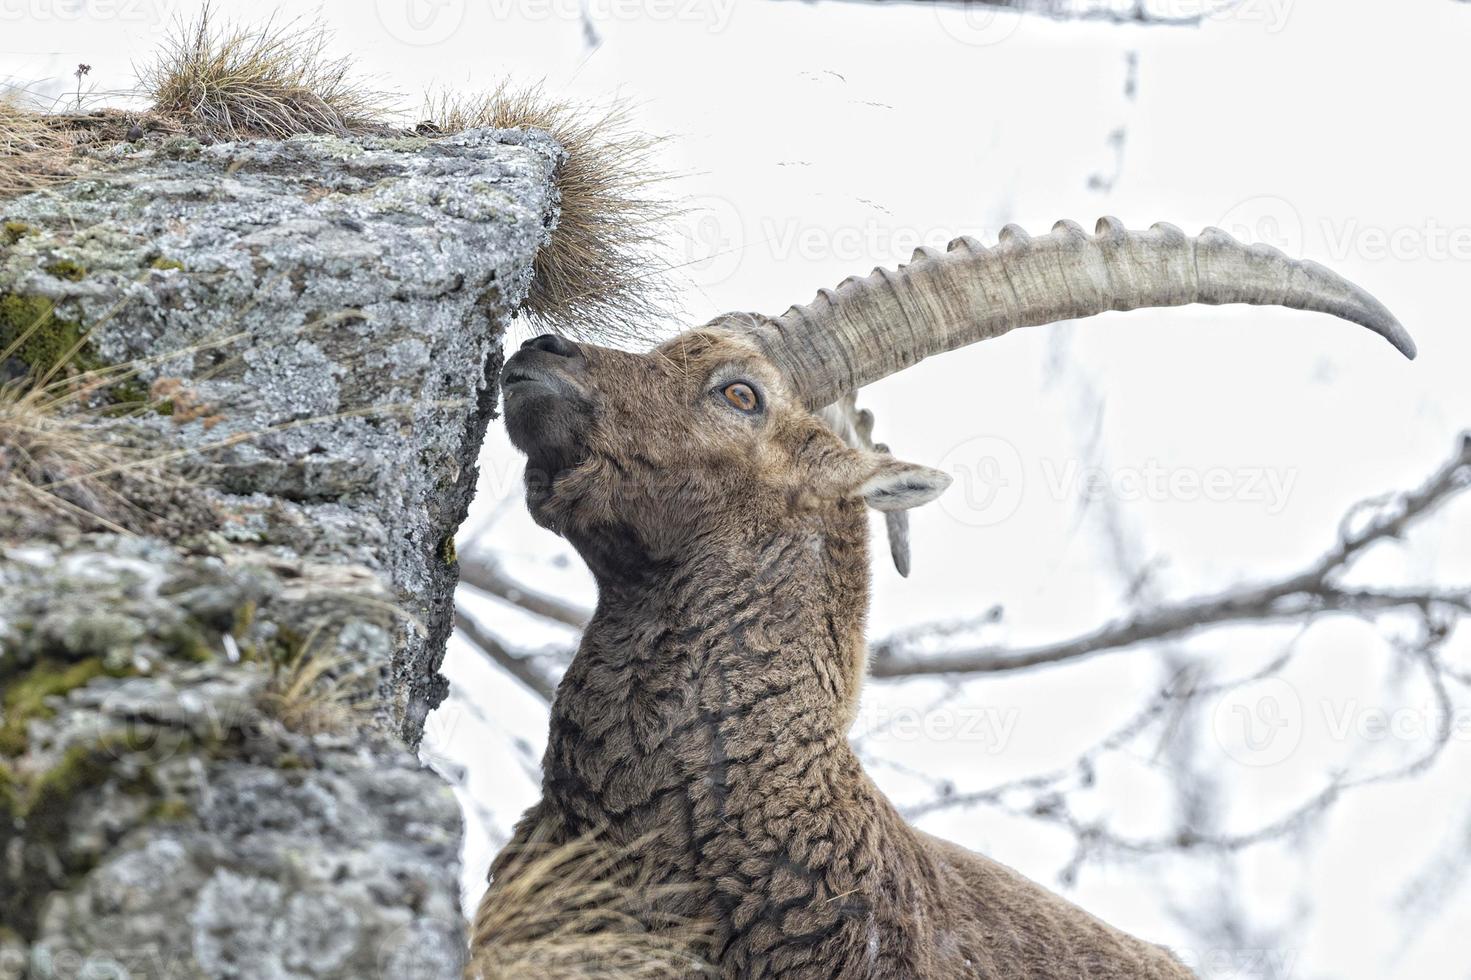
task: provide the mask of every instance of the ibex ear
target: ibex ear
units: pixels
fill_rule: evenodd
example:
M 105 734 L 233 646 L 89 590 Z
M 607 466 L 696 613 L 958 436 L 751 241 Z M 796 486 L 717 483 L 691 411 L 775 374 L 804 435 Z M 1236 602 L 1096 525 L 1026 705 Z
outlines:
M 934 468 L 905 462 L 879 452 L 865 454 L 874 465 L 873 470 L 857 488 L 857 495 L 862 496 L 869 506 L 881 512 L 898 512 L 921 506 L 937 498 L 952 482 L 951 475 Z

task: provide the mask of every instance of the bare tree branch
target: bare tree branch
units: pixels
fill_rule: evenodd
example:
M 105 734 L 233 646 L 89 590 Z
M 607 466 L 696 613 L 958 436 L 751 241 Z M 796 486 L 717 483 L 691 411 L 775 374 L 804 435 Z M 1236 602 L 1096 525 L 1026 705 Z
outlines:
M 845 0 L 870 4 L 969 7 L 990 8 L 1044 16 L 1058 20 L 1101 21 L 1110 23 L 1167 26 L 1199 26 L 1209 15 L 1236 7 L 1241 0 L 1223 0 L 1214 9 L 1187 14 L 1152 14 L 1146 0 L 1134 0 L 1131 6 L 1123 8 L 1117 3 L 1106 0 Z M 810 4 L 817 0 L 802 0 Z
M 457 607 L 455 613 L 455 625 L 465 639 L 548 704 L 554 699 L 556 686 L 552 679 L 538 669 L 533 662 L 534 658 L 513 653 L 485 630 L 470 616 Z
M 1418 489 L 1361 502 L 1344 516 L 1335 545 L 1302 572 L 1274 581 L 1164 605 L 1102 626 L 1086 634 L 1066 640 L 1025 648 L 992 646 L 927 656 L 909 649 L 926 631 L 910 631 L 872 646 L 872 675 L 879 678 L 1006 671 L 1047 665 L 1118 651 L 1147 642 L 1180 638 L 1211 627 L 1241 622 L 1264 623 L 1301 620 L 1327 613 L 1372 614 L 1398 608 L 1451 608 L 1460 613 L 1471 613 L 1471 586 L 1448 589 L 1424 588 L 1403 589 L 1345 588 L 1336 581 L 1361 553 L 1377 542 L 1401 537 L 1410 527 L 1471 486 L 1471 435 L 1463 435 L 1457 453 Z
M 511 603 L 533 614 L 562 624 L 580 631 L 586 627 L 591 617 L 590 612 L 577 604 L 530 589 L 509 576 L 493 558 L 473 555 L 462 557 L 460 567 L 460 582 L 481 592 Z
M 1407 763 L 1357 775 L 1334 773 L 1323 787 L 1285 813 L 1248 831 L 1227 833 L 1185 825 L 1165 836 L 1139 838 L 1120 835 L 1095 818 L 1081 818 L 1068 794 L 1091 784 L 1100 756 L 1118 750 L 1159 721 L 1174 704 L 1190 702 L 1262 679 L 1278 672 L 1293 657 L 1291 648 L 1261 671 L 1224 685 L 1198 685 L 1192 672 L 1185 671 L 1114 732 L 1064 767 L 973 791 L 940 793 L 936 798 L 904 809 L 905 816 L 913 819 L 942 810 L 979 806 L 991 807 L 1005 813 L 1056 824 L 1068 830 L 1077 840 L 1077 851 L 1063 877 L 1092 855 L 1107 853 L 1143 856 L 1190 851 L 1227 854 L 1305 831 L 1347 793 L 1361 787 L 1416 778 L 1437 762 L 1452 739 L 1455 714 L 1438 651 L 1448 635 L 1427 622 L 1427 632 L 1419 644 L 1399 644 L 1400 653 L 1423 670 L 1436 710 L 1437 724 L 1427 748 Z

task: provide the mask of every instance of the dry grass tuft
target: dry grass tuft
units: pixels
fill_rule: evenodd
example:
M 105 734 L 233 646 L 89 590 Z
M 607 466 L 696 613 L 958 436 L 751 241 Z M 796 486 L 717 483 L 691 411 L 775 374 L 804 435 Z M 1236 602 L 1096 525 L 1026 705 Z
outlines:
M 165 500 L 182 489 L 182 481 L 153 466 L 121 438 L 113 438 L 104 415 L 88 407 L 85 392 L 97 390 L 94 385 L 66 380 L 40 385 L 15 380 L 0 386 L 0 495 L 11 518 L 24 511 L 85 529 L 105 529 L 120 533 L 150 527 L 157 519 L 140 504 L 146 500 Z
M 324 640 L 325 628 L 319 625 L 284 661 L 272 663 L 273 674 L 260 702 L 266 714 L 297 734 L 339 734 L 355 730 L 370 721 L 372 711 L 369 696 L 371 684 L 360 665 L 349 656 L 333 649 L 333 644 Z
M 0 95 L 0 197 L 29 192 L 63 182 L 74 174 L 77 162 L 73 156 L 74 138 L 61 129 L 49 124 L 44 116 L 25 108 L 9 98 Z
M 657 165 L 656 154 L 664 140 L 631 129 L 628 103 L 615 101 L 600 107 L 549 97 L 538 84 L 519 88 L 505 82 L 489 93 L 471 97 L 447 93 L 429 96 L 421 131 L 449 134 L 480 127 L 541 129 L 551 134 L 568 153 L 557 177 L 562 211 L 549 243 L 539 251 L 526 311 L 536 327 L 586 339 L 648 339 L 655 321 L 665 315 L 672 295 L 659 247 L 679 207 L 651 191 L 671 176 Z
M 173 355 L 114 365 L 101 364 L 90 349 L 90 330 L 58 319 L 49 301 L 28 305 L 4 302 L 15 297 L 0 297 L 0 311 L 8 316 L 0 325 L 0 502 L 0 534 L 21 530 L 34 534 L 65 528 L 178 535 L 214 527 L 217 517 L 178 464 L 196 454 L 191 451 L 157 452 L 128 420 L 165 410 L 166 405 L 145 392 L 138 376 L 141 366 L 170 359 Z M 237 335 L 187 349 L 184 354 L 235 341 Z M 99 319 L 94 329 L 110 321 L 120 307 L 119 303 Z M 47 339 L 33 348 L 30 342 L 39 336 Z
M 86 528 L 102 527 L 119 532 L 148 521 L 149 517 L 134 501 L 160 495 L 148 492 L 148 484 L 166 482 L 162 472 L 134 464 L 136 454 L 110 431 L 107 415 L 93 406 L 100 392 L 133 376 L 130 366 L 78 371 L 77 365 L 88 339 L 83 331 L 63 350 L 58 350 L 53 364 L 0 384 L 0 496 L 11 509 L 59 517 Z M 0 370 L 9 370 L 32 337 L 53 327 L 53 312 L 47 304 L 11 337 L 0 338 Z
M 154 113 L 176 121 L 191 132 L 214 138 L 279 138 L 308 133 L 344 135 L 383 129 L 377 119 L 390 109 L 390 97 L 368 88 L 355 74 L 351 58 L 332 59 L 325 54 L 333 35 L 321 22 L 268 22 L 259 27 L 215 23 L 208 3 L 193 22 L 178 24 L 156 59 L 139 71 L 140 82 L 152 99 Z
M 587 837 L 559 846 L 533 845 L 516 854 L 499 872 L 496 888 L 482 903 L 472 933 L 472 959 L 465 975 L 468 980 L 507 980 L 524 977 L 554 977 L 560 980 L 668 980 L 711 974 L 699 954 L 709 938 L 707 929 L 654 909 L 678 896 L 679 887 L 650 884 L 629 869 L 626 854 Z

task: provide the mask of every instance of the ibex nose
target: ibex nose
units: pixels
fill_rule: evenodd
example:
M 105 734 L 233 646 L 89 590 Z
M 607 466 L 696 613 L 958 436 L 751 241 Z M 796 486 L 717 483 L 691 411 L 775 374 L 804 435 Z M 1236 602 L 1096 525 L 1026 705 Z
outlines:
M 545 334 L 526 341 L 521 345 L 523 349 L 536 349 L 559 357 L 572 358 L 578 356 L 580 351 L 576 344 L 564 338 L 554 334 Z

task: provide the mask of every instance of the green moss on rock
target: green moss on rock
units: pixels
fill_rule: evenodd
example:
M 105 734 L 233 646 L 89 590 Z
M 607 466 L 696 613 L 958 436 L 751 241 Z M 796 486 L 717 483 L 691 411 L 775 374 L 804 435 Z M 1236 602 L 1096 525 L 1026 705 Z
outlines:
M 253 599 L 247 599 L 236 607 L 230 631 L 231 636 L 241 643 L 245 641 L 255 620 L 258 610 L 258 603 Z
M 182 271 L 186 268 L 183 263 L 177 260 L 159 256 L 150 262 L 150 268 L 163 271 L 172 270 Z
M 61 366 L 70 366 L 80 371 L 94 370 L 102 366 L 86 342 L 86 332 L 80 323 L 57 316 L 53 302 L 45 297 L 0 292 L 0 353 L 14 348 L 10 356 L 17 356 L 35 373 L 46 374 Z
M 167 631 L 161 638 L 168 645 L 170 653 L 177 658 L 196 663 L 206 663 L 214 660 L 214 650 L 208 633 L 193 618 L 182 622 Z
M 151 807 L 147 815 L 147 819 L 152 822 L 182 822 L 194 818 L 194 811 L 187 801 L 176 797 L 160 800 Z
M 69 259 L 58 259 L 46 265 L 44 270 L 51 276 L 73 282 L 78 282 L 85 278 L 87 271 L 86 267 L 79 263 Z
M 0 240 L 7 246 L 12 246 L 19 242 L 21 238 L 33 233 L 35 229 L 31 226 L 21 221 L 11 220 L 5 222 L 0 228 Z
M 0 820 L 0 850 L 11 858 L 0 870 L 0 919 L 25 937 L 34 935 L 44 896 L 92 870 L 96 857 L 66 848 L 72 814 L 78 811 L 78 796 L 113 780 L 118 756 L 113 735 L 105 733 L 93 742 L 71 746 L 52 768 L 23 781 L 9 773 L 8 796 L 0 797 L 7 819 Z M 157 792 L 145 775 L 121 779 L 119 788 L 132 793 Z
M 0 722 L 0 755 L 17 756 L 27 749 L 27 727 L 31 720 L 51 717 L 54 711 L 46 702 L 48 698 L 61 696 L 102 676 L 113 674 L 100 658 L 90 658 L 80 662 L 67 664 L 45 658 L 29 669 L 6 679 L 3 700 L 4 717 Z
M 18 814 L 19 807 L 18 790 L 18 779 L 7 765 L 0 763 L 0 840 L 3 840 Z
M 37 829 L 45 832 L 48 828 L 65 826 L 68 809 L 77 795 L 86 790 L 100 785 L 108 779 L 116 760 L 108 750 L 106 740 L 100 740 L 95 744 L 75 745 L 68 749 L 57 764 L 37 777 L 28 787 L 23 803 L 23 815 L 28 825 L 40 824 Z
M 142 405 L 147 403 L 149 399 L 149 388 L 134 376 L 112 386 L 111 393 L 114 401 L 121 405 Z

